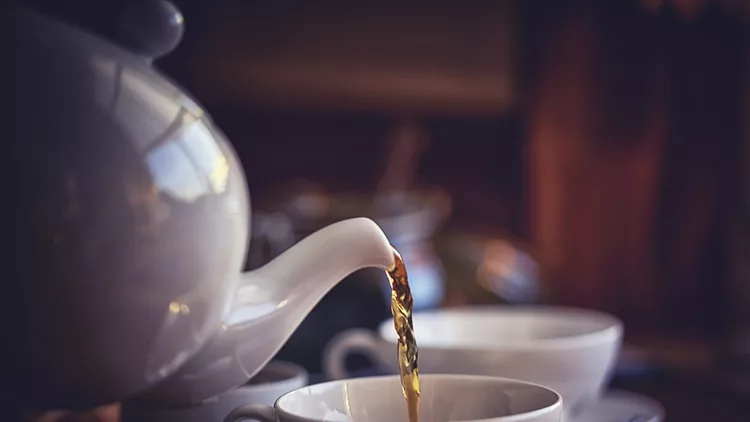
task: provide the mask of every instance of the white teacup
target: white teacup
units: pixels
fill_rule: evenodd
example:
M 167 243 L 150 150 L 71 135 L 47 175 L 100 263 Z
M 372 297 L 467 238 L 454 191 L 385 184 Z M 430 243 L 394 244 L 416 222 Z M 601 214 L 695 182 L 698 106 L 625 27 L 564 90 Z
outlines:
M 129 404 L 123 404 L 121 422 L 220 422 L 231 411 L 239 406 L 248 404 L 271 405 L 281 396 L 291 391 L 299 389 L 307 384 L 308 374 L 302 367 L 289 363 L 273 361 L 263 369 L 247 384 L 219 396 L 201 405 L 182 408 L 164 408 L 142 407 Z
M 474 421 L 493 422 L 560 422 L 562 418 L 562 399 L 556 392 L 544 387 L 515 380 L 483 376 L 426 374 L 420 377 L 421 383 L 420 422 Z M 224 422 L 237 422 L 249 419 L 264 422 L 315 422 L 322 421 L 385 422 L 406 422 L 408 418 L 405 401 L 398 376 L 385 376 L 336 381 L 306 387 L 284 395 L 273 406 L 249 405 L 237 408 L 227 416 Z
M 422 373 L 447 373 L 485 375 L 512 378 L 547 386 L 562 395 L 567 413 L 573 414 L 590 402 L 598 399 L 608 379 L 617 357 L 622 335 L 621 322 L 615 317 L 589 310 L 553 307 L 507 307 L 489 306 L 446 309 L 413 314 L 415 334 L 419 349 L 419 366 Z M 351 353 L 361 353 L 374 361 L 382 369 L 390 373 L 398 373 L 395 331 L 391 319 L 380 324 L 379 336 L 367 330 L 352 330 L 340 334 L 330 342 L 324 355 L 324 370 L 331 379 L 351 378 L 345 367 L 345 360 Z

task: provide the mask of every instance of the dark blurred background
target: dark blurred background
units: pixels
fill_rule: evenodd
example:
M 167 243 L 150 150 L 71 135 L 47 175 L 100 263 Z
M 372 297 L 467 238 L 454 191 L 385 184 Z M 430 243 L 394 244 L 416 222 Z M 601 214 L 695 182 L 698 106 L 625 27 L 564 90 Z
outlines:
M 667 405 L 667 414 L 679 420 L 684 401 L 695 401 L 708 417 L 731 419 L 734 393 L 745 391 L 750 348 L 749 213 L 748 166 L 748 1 L 675 0 L 406 2 L 336 2 L 225 0 L 215 2 L 177 1 L 185 16 L 187 33 L 180 48 L 157 64 L 203 103 L 234 144 L 245 167 L 254 201 L 254 238 L 249 267 L 260 265 L 295 239 L 339 216 L 363 214 L 394 223 L 388 237 L 405 236 L 399 246 L 415 269 L 415 303 L 422 308 L 481 303 L 553 303 L 605 310 L 625 320 L 627 338 L 617 383 L 652 395 Z M 374 328 L 389 313 L 377 275 L 356 274 L 326 297 L 279 355 L 319 372 L 320 349 L 337 331 L 354 326 Z M 698 408 L 682 412 L 693 420 L 704 420 Z M 485 269 L 495 260 L 501 269 L 487 276 Z M 689 393 L 669 386 L 679 384 L 696 386 Z
M 304 235 L 336 219 L 362 214 L 376 219 L 405 256 L 411 275 L 418 309 L 486 303 L 547 303 L 586 307 L 611 312 L 626 322 L 625 348 L 614 384 L 646 393 L 665 404 L 670 420 L 746 420 L 750 383 L 750 158 L 748 39 L 750 2 L 743 0 L 555 0 L 443 2 L 412 1 L 340 2 L 293 0 L 175 0 L 185 16 L 186 36 L 176 51 L 155 63 L 201 102 L 232 141 L 244 165 L 253 198 L 253 243 L 247 267 L 260 266 Z M 381 274 L 362 272 L 347 279 L 322 301 L 279 355 L 319 373 L 321 349 L 334 334 L 351 326 L 373 328 L 390 315 Z

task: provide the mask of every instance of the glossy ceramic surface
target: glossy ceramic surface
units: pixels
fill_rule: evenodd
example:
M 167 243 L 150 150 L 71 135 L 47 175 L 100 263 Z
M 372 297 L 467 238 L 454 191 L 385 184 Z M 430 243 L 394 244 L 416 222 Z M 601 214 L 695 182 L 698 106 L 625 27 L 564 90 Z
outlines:
M 419 347 L 419 362 L 421 373 L 447 373 L 502 376 L 540 384 L 559 392 L 564 399 L 567 411 L 573 411 L 597 400 L 616 361 L 622 333 L 621 323 L 614 317 L 596 312 L 576 309 L 547 307 L 497 307 L 458 308 L 414 314 L 414 327 Z M 350 377 L 343 364 L 347 355 L 355 352 L 364 354 L 389 373 L 397 373 L 396 339 L 391 321 L 383 321 L 378 335 L 368 331 L 358 330 L 343 333 L 328 346 L 325 363 L 329 378 L 338 379 Z
M 228 304 L 243 261 L 248 234 L 248 196 L 245 179 L 232 149 L 199 106 L 140 58 L 75 28 L 29 12 L 18 12 L 2 20 L 15 19 L 12 40 L 16 48 L 6 62 L 18 75 L 6 92 L 14 92 L 14 121 L 2 120 L 15 136 L 4 138 L 14 156 L 5 166 L 16 178 L 3 180 L 6 204 L 13 204 L 14 217 L 5 220 L 13 247 L 2 259 L 6 277 L 15 290 L 2 312 L 9 316 L 2 321 L 17 321 L 24 333 L 8 340 L 20 343 L 23 351 L 12 362 L 23 370 L 15 379 L 3 378 L 4 382 L 19 384 L 33 390 L 39 402 L 101 402 L 127 396 L 161 380 L 194 353 L 212 333 Z
M 4 132 L 2 161 L 3 235 L 6 245 L 2 260 L 4 292 L 0 299 L 0 322 L 6 343 L 0 363 L 0 400 L 27 409 L 84 408 L 140 395 L 143 400 L 162 405 L 195 405 L 244 383 L 268 362 L 316 302 L 343 277 L 364 266 L 391 267 L 394 258 L 383 232 L 369 219 L 353 219 L 313 234 L 273 262 L 252 273 L 241 275 L 249 233 L 249 198 L 245 178 L 234 151 L 200 106 L 149 64 L 151 56 L 134 54 L 80 29 L 27 10 L 4 8 L 0 16 L 0 52 L 12 77 L 0 79 L 3 99 L 10 108 L 1 115 Z M 160 55 L 158 43 L 151 53 Z
M 553 391 L 537 385 L 500 378 L 476 376 L 426 374 L 420 377 L 422 390 L 420 406 L 420 420 L 432 422 L 450 421 L 479 422 L 560 422 L 563 404 L 559 395 Z M 224 422 L 237 422 L 248 419 L 266 422 L 297 422 L 338 421 L 379 422 L 384 421 L 399 422 L 408 420 L 399 378 L 395 376 L 389 376 L 330 382 L 306 387 L 282 396 L 272 408 L 265 406 L 249 406 L 238 408 L 226 418 Z

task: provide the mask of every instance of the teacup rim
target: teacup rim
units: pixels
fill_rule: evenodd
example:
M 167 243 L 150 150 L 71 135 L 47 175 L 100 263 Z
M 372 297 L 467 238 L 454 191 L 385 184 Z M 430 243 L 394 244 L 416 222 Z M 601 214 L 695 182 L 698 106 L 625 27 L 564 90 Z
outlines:
M 563 406 L 563 399 L 559 392 L 552 389 L 536 383 L 511 378 L 482 375 L 459 374 L 447 373 L 429 373 L 420 375 L 421 380 L 432 378 L 472 380 L 490 380 L 495 382 L 533 387 L 553 394 L 556 398 L 554 403 L 539 409 L 507 416 L 497 416 L 488 418 L 459 421 L 452 422 L 491 422 L 495 421 L 499 418 L 503 418 L 501 422 L 522 422 L 531 418 L 542 416 L 554 412 Z M 399 375 L 378 375 L 372 376 L 327 381 L 302 387 L 281 396 L 276 400 L 273 407 L 278 414 L 284 418 L 293 420 L 295 419 L 306 422 L 319 422 L 308 416 L 292 413 L 284 409 L 281 405 L 281 401 L 287 397 L 292 395 L 305 388 L 323 387 L 327 385 L 340 384 L 346 382 L 362 383 L 374 380 L 392 379 L 396 382 L 400 383 L 400 379 Z
M 601 321 L 605 321 L 604 328 L 594 331 L 572 335 L 566 335 L 557 337 L 510 341 L 492 345 L 482 344 L 472 345 L 420 344 L 421 348 L 437 350 L 488 351 L 505 350 L 513 351 L 526 350 L 538 350 L 536 351 L 574 349 L 619 341 L 623 334 L 623 324 L 621 320 L 612 314 L 585 308 L 551 305 L 477 305 L 416 311 L 414 315 L 415 319 L 424 315 L 467 314 L 478 314 L 487 313 L 498 314 L 563 313 L 594 316 Z M 380 340 L 395 345 L 396 340 L 391 337 L 392 325 L 392 319 L 386 319 L 379 324 L 377 332 Z M 417 341 L 419 341 L 419 335 L 417 331 Z

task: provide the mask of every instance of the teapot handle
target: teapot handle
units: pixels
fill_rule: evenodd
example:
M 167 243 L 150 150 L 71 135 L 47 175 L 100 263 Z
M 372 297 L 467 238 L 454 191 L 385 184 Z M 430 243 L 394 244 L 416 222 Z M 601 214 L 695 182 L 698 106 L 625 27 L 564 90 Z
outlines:
M 262 422 L 276 422 L 275 408 L 266 405 L 252 404 L 238 407 L 231 412 L 224 418 L 223 422 L 238 422 L 246 420 L 254 420 Z

